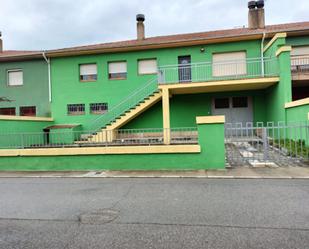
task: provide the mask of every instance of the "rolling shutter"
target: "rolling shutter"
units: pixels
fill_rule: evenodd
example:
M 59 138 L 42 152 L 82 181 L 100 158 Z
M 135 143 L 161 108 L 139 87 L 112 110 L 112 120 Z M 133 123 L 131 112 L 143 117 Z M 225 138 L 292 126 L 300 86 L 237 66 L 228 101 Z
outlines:
M 23 85 L 23 71 L 19 70 L 17 71 L 8 71 L 8 85 L 11 86 L 16 86 Z
M 148 59 L 146 60 L 139 60 L 138 63 L 138 73 L 141 74 L 153 74 L 157 73 L 157 60 L 155 59 Z
M 213 54 L 213 76 L 216 77 L 224 76 L 237 75 L 244 75 L 247 73 L 246 64 L 246 52 L 230 52 L 228 53 L 223 53 Z

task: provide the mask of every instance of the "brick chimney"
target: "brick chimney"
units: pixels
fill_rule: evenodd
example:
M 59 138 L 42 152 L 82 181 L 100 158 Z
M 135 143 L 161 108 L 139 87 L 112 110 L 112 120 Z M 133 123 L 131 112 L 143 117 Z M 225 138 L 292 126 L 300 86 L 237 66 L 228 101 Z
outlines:
M 265 19 L 264 4 L 264 0 L 260 0 L 256 1 L 249 1 L 248 4 L 249 11 L 248 16 L 248 25 L 249 29 L 261 29 L 265 28 Z
M 142 40 L 145 39 L 145 25 L 144 27 L 145 16 L 143 14 L 139 14 L 136 16 L 137 26 L 137 38 L 138 40 Z

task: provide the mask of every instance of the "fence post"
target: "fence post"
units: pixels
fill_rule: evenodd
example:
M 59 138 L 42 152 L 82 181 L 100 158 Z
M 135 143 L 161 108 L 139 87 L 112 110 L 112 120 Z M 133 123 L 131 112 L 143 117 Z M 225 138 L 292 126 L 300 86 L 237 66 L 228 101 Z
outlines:
M 22 132 L 21 135 L 21 148 L 24 149 L 24 138 Z
M 268 150 L 269 148 L 267 134 L 267 129 L 268 128 L 264 127 L 262 129 L 262 134 L 263 148 L 264 154 L 263 152 L 264 157 L 265 158 L 263 158 L 265 162 L 268 161 L 269 155 L 268 156 L 269 151 Z

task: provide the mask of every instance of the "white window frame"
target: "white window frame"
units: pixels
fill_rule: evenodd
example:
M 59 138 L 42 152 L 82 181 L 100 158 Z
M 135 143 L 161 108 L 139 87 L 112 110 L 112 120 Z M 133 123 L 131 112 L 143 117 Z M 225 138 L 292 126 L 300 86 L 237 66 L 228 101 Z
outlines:
M 212 55 L 212 73 L 213 77 L 221 77 L 242 75 L 246 75 L 247 73 L 247 55 L 246 51 L 242 50 L 242 51 L 221 52 L 211 54 Z M 234 54 L 242 54 L 244 55 L 244 59 L 236 59 L 234 60 L 230 58 L 229 57 Z M 227 55 L 227 60 L 223 60 L 215 61 L 214 59 L 216 55 L 221 56 Z
M 127 61 L 109 61 L 108 64 L 108 79 L 111 80 L 123 80 L 127 79 Z M 111 73 L 111 68 L 110 68 L 112 64 L 121 64 L 119 63 L 124 63 L 125 65 L 125 70 L 121 70 L 118 72 L 114 72 L 112 71 Z M 111 76 L 112 74 L 117 75 L 117 74 L 122 75 L 120 74 L 125 74 L 124 76 L 112 77 Z
M 10 69 L 8 70 L 7 71 L 7 86 L 10 87 L 16 87 L 23 86 L 24 84 L 23 70 L 21 69 Z M 18 73 L 16 72 L 21 72 L 22 74 L 22 80 L 21 84 L 17 84 L 13 85 L 10 84 L 10 78 L 9 74 L 11 73 L 15 73 L 13 72 Z
M 83 64 L 79 64 L 79 80 L 83 82 L 86 82 L 97 81 L 98 71 L 97 63 L 81 63 Z M 81 71 L 82 66 L 95 66 L 95 73 L 90 73 L 82 74 L 82 69 Z M 80 78 L 83 76 L 89 76 L 89 79 L 84 79 Z
M 157 60 L 156 58 L 148 58 L 146 59 L 138 59 L 138 74 L 140 75 L 144 75 L 157 74 L 158 67 Z M 142 72 L 141 67 L 142 65 L 140 64 L 144 62 L 154 62 L 154 66 L 153 70 L 146 69 L 145 71 L 145 68 Z M 151 66 L 153 66 L 152 64 Z
M 108 112 L 108 103 L 106 102 L 103 102 L 99 103 L 90 103 L 89 106 L 90 114 L 104 114 Z M 92 106 L 93 107 L 96 109 L 95 107 L 97 107 L 97 109 L 99 109 L 98 107 L 100 106 L 104 106 L 105 108 L 104 110 L 92 110 Z

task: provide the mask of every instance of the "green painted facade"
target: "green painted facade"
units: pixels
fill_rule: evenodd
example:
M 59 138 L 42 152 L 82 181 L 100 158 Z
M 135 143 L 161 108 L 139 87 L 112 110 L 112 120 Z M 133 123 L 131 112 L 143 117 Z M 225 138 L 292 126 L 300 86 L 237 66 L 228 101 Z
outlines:
M 40 121 L 36 121 L 4 120 L 0 120 L 0 149 L 3 148 L 7 149 L 10 148 L 22 148 L 30 144 L 40 144 L 44 143 L 44 136 L 42 133 L 44 128 L 53 124 L 53 122 Z
M 0 102 L 0 108 L 7 107 L 16 107 L 16 115 L 19 115 L 19 108 L 22 106 L 36 106 L 36 116 L 48 117 L 51 115 L 50 108 L 49 98 L 48 79 L 48 69 L 46 61 L 37 59 L 39 60 L 18 61 L 14 62 L 0 62 L 0 97 L 5 97 L 13 101 L 11 102 Z M 8 70 L 14 70 L 16 69 L 21 69 L 23 72 L 23 86 L 8 86 Z
M 287 121 L 290 122 L 300 122 L 309 121 L 309 104 L 305 104 L 307 105 L 303 105 L 295 107 L 288 108 L 286 109 Z
M 201 148 L 201 153 L 164 154 L 144 154 L 100 155 L 78 156 L 37 156 L 15 157 L 0 157 L 0 170 L 5 171 L 18 171 L 22 170 L 27 171 L 37 170 L 41 171 L 48 170 L 66 171 L 75 170 L 188 170 L 211 169 L 223 169 L 225 165 L 224 130 L 224 124 L 204 124 L 198 125 L 199 141 Z
M 12 133 L 40 133 L 31 144 L 45 144 L 47 138 L 51 144 L 57 144 L 57 140 L 64 144 L 72 144 L 76 138 L 76 134 L 91 130 L 92 124 L 100 115 L 90 114 L 90 103 L 108 103 L 109 109 L 118 104 L 131 94 L 145 85 L 151 80 L 157 77 L 156 74 L 148 75 L 138 75 L 138 61 L 142 59 L 157 59 L 158 66 L 177 65 L 179 56 L 191 56 L 191 63 L 207 62 L 212 63 L 213 53 L 246 51 L 247 59 L 261 57 L 261 40 L 246 41 L 202 45 L 196 46 L 101 54 L 51 58 L 51 90 L 52 102 L 49 104 L 47 63 L 43 60 L 37 60 L 17 62 L 0 63 L 0 97 L 4 96 L 15 101 L 10 103 L 0 103 L 0 107 L 17 107 L 17 115 L 20 106 L 37 106 L 37 116 L 51 116 L 55 122 L 9 121 L 0 120 L 0 148 L 7 148 L 15 144 L 20 144 L 22 148 L 25 142 L 31 139 L 28 135 L 16 136 Z M 277 58 L 276 51 L 283 45 L 302 45 L 309 44 L 309 37 L 293 37 L 291 38 L 278 38 L 263 55 L 278 60 L 280 82 L 272 87 L 260 90 L 236 91 L 172 95 L 170 101 L 170 118 L 171 128 L 194 127 L 198 126 L 198 142 L 202 149 L 202 153 L 192 154 L 169 154 L 117 155 L 24 157 L 0 157 L 0 170 L 146 170 L 181 169 L 186 170 L 224 168 L 225 162 L 224 139 L 224 124 L 196 125 L 196 116 L 212 116 L 212 98 L 247 96 L 252 99 L 253 113 L 253 122 L 304 121 L 303 117 L 308 113 L 308 105 L 300 107 L 284 109 L 284 105 L 292 99 L 292 87 L 290 57 L 290 52 L 283 52 Z M 162 128 L 162 102 L 158 103 L 122 127 L 124 129 Z M 123 80 L 112 80 L 108 78 L 108 62 L 127 61 L 127 78 Z M 97 80 L 92 82 L 81 82 L 79 78 L 80 64 L 97 63 Z M 7 87 L 7 73 L 8 69 L 22 69 L 24 76 L 24 85 L 19 87 Z M 85 104 L 85 115 L 68 115 L 67 110 L 67 104 Z M 43 129 L 53 124 L 76 124 L 78 128 L 51 130 L 48 136 L 42 133 Z M 248 72 L 254 70 L 249 65 Z M 266 66 L 264 71 L 272 70 Z M 261 71 L 259 64 L 256 70 Z
M 156 75 L 138 75 L 138 59 L 156 58 L 159 66 L 178 64 L 178 56 L 182 56 L 191 55 L 191 63 L 204 62 L 211 62 L 213 53 L 240 51 L 246 51 L 248 58 L 256 58 L 260 57 L 260 41 L 255 41 L 237 42 L 188 47 L 151 50 L 134 52 L 92 55 L 65 57 L 52 59 L 52 115 L 56 123 L 82 124 L 84 130 L 90 129 L 90 123 L 98 117 L 89 113 L 89 104 L 94 103 L 107 102 L 110 108 L 117 104 L 131 93 L 143 86 Z M 180 119 L 173 114 L 174 112 L 183 114 L 184 116 L 189 115 L 191 121 L 187 124 L 193 126 L 192 120 L 200 113 L 209 113 L 209 96 L 205 99 L 199 98 L 205 105 L 199 106 L 197 111 L 191 108 L 189 103 L 185 103 L 180 101 L 171 104 L 172 126 L 178 127 L 182 126 Z M 108 63 L 113 61 L 127 61 L 127 80 L 108 80 Z M 94 82 L 79 82 L 79 64 L 96 63 L 98 70 L 98 79 Z M 128 127 L 133 128 L 145 126 L 141 128 L 158 126 L 162 127 L 162 117 L 158 104 L 146 114 L 147 118 L 135 127 L 131 123 Z M 67 104 L 82 104 L 86 105 L 85 115 L 71 116 L 67 114 Z M 205 52 L 201 52 L 201 48 L 205 48 Z M 185 113 L 189 108 L 191 113 Z M 197 101 L 195 105 L 199 105 Z M 261 114 L 256 115 L 261 117 Z

